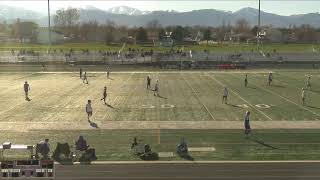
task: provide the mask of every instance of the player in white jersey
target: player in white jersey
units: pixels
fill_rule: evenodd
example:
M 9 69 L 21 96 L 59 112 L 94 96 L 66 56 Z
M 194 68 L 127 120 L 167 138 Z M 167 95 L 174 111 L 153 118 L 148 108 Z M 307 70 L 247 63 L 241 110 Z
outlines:
M 86 105 L 86 110 L 88 122 L 90 122 L 90 117 L 92 116 L 93 112 L 93 110 L 91 104 L 91 100 L 88 100 L 88 103 Z
M 154 96 L 159 96 L 159 86 L 158 79 L 155 84 L 154 92 Z
M 306 88 L 310 90 L 311 88 L 311 76 L 309 75 L 306 82 Z
M 225 87 L 223 92 L 222 103 L 228 104 L 227 103 L 228 93 L 228 89 Z

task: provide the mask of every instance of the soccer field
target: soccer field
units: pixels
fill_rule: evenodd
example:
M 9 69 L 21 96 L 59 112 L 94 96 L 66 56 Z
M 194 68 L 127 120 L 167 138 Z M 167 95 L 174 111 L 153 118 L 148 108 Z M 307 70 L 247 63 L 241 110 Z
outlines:
M 261 70 L 257 71 L 199 72 L 162 72 L 117 72 L 111 73 L 111 78 L 107 80 L 105 72 L 88 72 L 89 85 L 83 84 L 77 72 L 4 73 L 0 73 L 0 91 L 1 97 L 0 101 L 1 109 L 0 129 L 24 131 L 30 129 L 89 129 L 96 126 L 102 129 L 228 129 L 243 129 L 243 117 L 246 110 L 251 111 L 251 118 L 252 128 L 268 129 L 273 128 L 315 128 L 320 127 L 320 82 L 320 73 L 316 71 L 273 71 L 274 80 L 272 86 L 267 85 L 268 70 Z M 146 75 L 152 76 L 152 89 L 155 80 L 159 80 L 160 97 L 153 96 L 153 91 L 146 89 Z M 312 75 L 311 83 L 312 87 L 306 94 L 306 105 L 301 105 L 301 89 L 305 84 L 307 74 Z M 88 99 L 92 100 L 93 114 L 92 121 L 96 124 L 89 124 L 86 119 L 85 106 Z M 31 87 L 30 96 L 31 101 L 26 101 L 24 97 L 23 86 L 24 81 L 28 81 Z M 228 104 L 222 104 L 222 95 L 224 86 L 229 89 Z M 105 84 L 108 89 L 107 106 L 100 101 Z M 244 88 L 244 75 L 248 74 L 248 87 Z
M 175 152 L 175 147 L 181 137 L 185 137 L 190 147 L 213 147 L 217 150 L 213 152 L 191 152 L 191 156 L 197 160 L 276 160 L 319 159 L 319 135 L 318 130 L 320 126 L 320 72 L 313 70 L 251 70 L 247 71 L 192 71 L 112 72 L 109 80 L 104 72 L 88 72 L 89 85 L 83 84 L 78 72 L 22 72 L 0 73 L 0 116 L 0 142 L 9 141 L 13 143 L 34 144 L 44 138 L 49 138 L 52 145 L 52 152 L 57 142 L 67 142 L 71 145 L 79 135 L 85 136 L 89 144 L 96 149 L 98 160 L 137 160 L 138 158 L 130 153 L 130 141 L 136 136 L 152 146 L 153 150 L 157 152 Z M 243 117 L 246 110 L 252 111 L 250 120 L 253 133 L 248 139 L 243 136 Z M 152 76 L 152 88 L 155 80 L 159 80 L 160 97 L 153 96 L 153 91 L 146 89 L 146 75 Z M 301 89 L 305 84 L 307 74 L 312 76 L 311 80 L 312 88 L 306 92 L 307 97 L 305 106 L 301 105 Z M 93 115 L 91 124 L 86 120 L 85 106 L 88 99 L 92 99 Z M 30 96 L 31 101 L 25 101 L 23 87 L 24 81 L 28 81 L 31 87 Z M 223 87 L 229 88 L 229 95 L 228 104 L 222 104 Z M 102 91 L 105 84 L 108 88 L 107 106 L 101 101 Z M 273 86 L 267 86 L 267 76 L 270 71 L 274 73 Z M 244 87 L 244 74 L 248 74 L 248 88 Z M 16 153 L 11 153 L 11 158 L 27 157 Z M 178 157 L 159 159 L 163 160 L 182 160 Z M 161 143 L 157 142 L 160 136 Z

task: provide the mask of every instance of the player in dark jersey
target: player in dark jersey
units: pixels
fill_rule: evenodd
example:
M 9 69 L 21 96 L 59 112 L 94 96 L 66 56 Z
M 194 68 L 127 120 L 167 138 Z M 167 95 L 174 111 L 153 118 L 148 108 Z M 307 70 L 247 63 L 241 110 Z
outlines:
M 107 95 L 107 88 L 105 85 L 103 92 L 103 98 L 102 96 L 101 100 L 104 100 L 104 104 L 107 105 L 106 101 Z

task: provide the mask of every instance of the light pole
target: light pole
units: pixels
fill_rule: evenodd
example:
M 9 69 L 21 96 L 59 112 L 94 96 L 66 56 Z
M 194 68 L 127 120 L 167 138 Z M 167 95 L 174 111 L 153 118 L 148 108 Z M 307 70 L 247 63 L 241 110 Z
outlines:
M 51 46 L 51 26 L 50 11 L 50 0 L 48 0 L 48 29 L 49 43 L 49 50 Z
M 260 39 L 260 33 L 261 19 L 261 2 L 260 1 L 262 0 L 259 0 L 259 4 L 258 19 L 258 23 L 257 38 L 257 45 L 259 51 Z

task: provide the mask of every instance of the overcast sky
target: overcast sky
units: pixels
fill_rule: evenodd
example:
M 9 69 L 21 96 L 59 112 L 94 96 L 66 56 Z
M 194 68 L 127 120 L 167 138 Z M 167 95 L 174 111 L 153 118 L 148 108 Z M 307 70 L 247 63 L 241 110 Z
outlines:
M 100 1 L 96 0 L 90 1 L 74 1 L 50 0 L 52 12 L 62 7 L 84 7 L 90 5 L 102 9 L 108 9 L 112 7 L 119 6 L 127 6 L 135 8 L 146 11 L 161 10 L 165 10 L 188 11 L 200 9 L 215 9 L 229 11 L 236 11 L 240 9 L 245 7 L 249 7 L 258 8 L 258 0 L 207 0 L 193 1 L 189 0 L 185 1 L 179 0 L 180 1 L 171 0 L 155 1 L 157 0 L 134 1 L 135 0 L 127 1 L 118 0 L 116 1 Z M 302 14 L 314 12 L 320 12 L 320 0 L 302 0 L 298 1 L 282 0 L 261 0 L 261 10 L 268 12 L 283 15 Z M 18 0 L 4 1 L 0 0 L 0 5 L 5 5 L 21 7 L 27 9 L 45 13 L 46 12 L 47 0 L 27 1 Z

